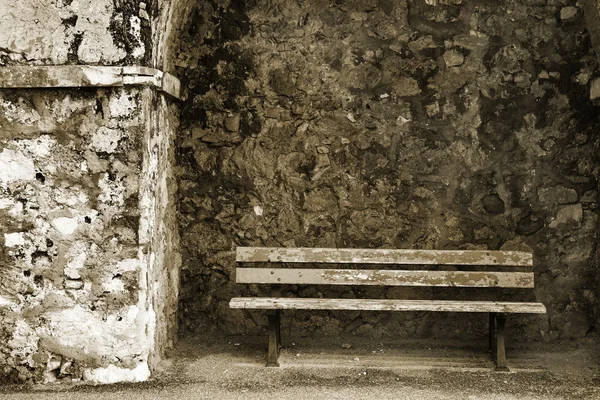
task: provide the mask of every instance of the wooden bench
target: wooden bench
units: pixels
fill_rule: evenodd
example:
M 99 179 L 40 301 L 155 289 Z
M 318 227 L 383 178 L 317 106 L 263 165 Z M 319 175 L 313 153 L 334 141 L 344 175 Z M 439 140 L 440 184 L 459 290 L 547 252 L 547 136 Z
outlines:
M 533 258 L 531 253 L 510 251 L 424 250 L 347 249 L 311 248 L 266 248 L 238 247 L 236 253 L 236 282 L 244 284 L 292 285 L 366 285 L 399 286 L 530 289 L 534 288 Z M 281 341 L 280 328 L 280 312 L 287 309 L 330 310 L 425 311 L 448 312 L 468 312 L 489 313 L 489 345 L 498 370 L 508 371 L 505 350 L 505 329 L 506 315 L 513 313 L 546 313 L 545 305 L 535 302 L 443 300 L 352 299 L 332 298 L 282 298 L 279 289 L 275 289 L 277 297 L 239 297 L 231 299 L 229 307 L 239 309 L 268 309 L 269 340 L 267 366 L 279 366 L 278 359 Z M 421 270 L 401 269 L 331 269 L 301 268 L 306 264 L 388 264 L 410 266 L 421 266 Z M 422 266 L 438 266 L 436 270 L 423 270 Z M 514 267 L 518 267 L 530 272 L 516 272 Z M 455 270 L 439 270 L 441 267 Z M 287 266 L 294 268 L 281 268 Z

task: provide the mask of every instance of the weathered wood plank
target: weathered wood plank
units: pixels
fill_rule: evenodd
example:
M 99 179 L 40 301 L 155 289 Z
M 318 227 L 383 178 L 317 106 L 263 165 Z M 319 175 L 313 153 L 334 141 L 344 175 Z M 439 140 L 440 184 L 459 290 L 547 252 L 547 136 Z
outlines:
M 436 265 L 475 265 L 514 266 L 529 267 L 533 265 L 532 253 L 511 251 L 447 250 L 410 250 L 388 249 L 345 249 L 323 248 L 280 248 L 236 247 L 236 261 L 241 262 L 329 263 L 376 264 Z
M 484 272 L 446 271 L 412 271 L 390 270 L 359 270 L 337 269 L 289 269 L 267 268 L 236 268 L 236 283 L 278 284 L 318 284 L 341 285 L 370 285 L 393 286 L 428 286 L 451 287 L 490 287 L 513 288 L 534 288 L 534 274 L 530 272 Z
M 501 371 L 508 372 L 505 348 L 505 331 L 506 315 L 502 313 L 497 315 L 496 316 L 496 352 L 495 350 L 496 370 Z
M 360 310 L 383 311 L 432 311 L 455 312 L 486 312 L 509 313 L 546 313 L 546 308 L 542 303 L 512 302 L 472 301 L 424 300 L 353 299 L 331 299 L 309 298 L 232 298 L 229 304 L 231 308 L 244 309 L 296 309 L 319 310 Z

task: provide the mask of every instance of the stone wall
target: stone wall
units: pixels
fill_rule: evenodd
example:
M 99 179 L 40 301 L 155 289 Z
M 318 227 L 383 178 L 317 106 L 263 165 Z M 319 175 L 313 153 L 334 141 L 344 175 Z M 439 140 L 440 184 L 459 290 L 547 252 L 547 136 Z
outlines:
M 68 79 L 61 79 L 62 68 L 51 79 L 35 73 L 35 85 L 20 76 L 7 82 L 22 81 L 24 89 L 5 89 L 7 81 L 0 80 L 0 279 L 0 381 L 79 381 L 109 382 L 146 380 L 165 350 L 172 346 L 177 334 L 177 305 L 180 262 L 176 222 L 173 137 L 178 124 L 177 102 L 148 83 L 154 78 L 129 76 L 127 82 L 134 86 L 113 88 L 84 87 L 77 89 L 61 88 Z M 155 66 L 153 57 L 164 45 L 165 35 L 152 42 L 151 15 L 156 26 L 165 16 L 146 2 L 101 0 L 11 1 L 0 3 L 0 74 L 7 76 L 2 67 L 42 65 L 75 64 L 119 66 L 137 64 Z M 101 86 L 97 81 L 84 79 L 80 86 Z M 32 87 L 37 84 L 52 88 L 41 90 Z
M 598 108 L 589 98 L 598 64 L 584 20 L 595 21 L 572 0 L 509 0 L 502 2 L 451 0 L 341 0 L 337 1 L 227 0 L 59 0 L 53 1 L 11 0 L 0 3 L 0 66 L 73 64 L 150 66 L 183 76 L 188 89 L 176 153 L 171 140 L 179 124 L 177 104 L 151 87 L 0 90 L 0 380 L 87 380 L 107 382 L 145 379 L 177 335 L 179 265 L 178 242 L 181 233 L 184 261 L 181 279 L 180 319 L 185 332 L 261 333 L 266 325 L 263 314 L 228 310 L 227 302 L 236 294 L 268 294 L 262 287 L 234 285 L 234 249 L 236 245 L 468 249 L 519 249 L 535 251 L 536 298 L 548 306 L 549 315 L 512 318 L 511 337 L 548 340 L 585 336 L 598 327 L 597 213 L 598 175 Z M 368 313 L 286 312 L 283 329 L 296 335 L 349 333 L 374 337 L 391 336 L 476 337 L 484 334 L 485 319 L 470 315 L 419 313 Z M 466 290 L 323 288 L 290 286 L 283 295 L 412 298 L 488 296 Z M 179 180 L 179 227 L 175 207 L 175 161 Z M 595 43 L 599 30 L 590 29 Z
M 118 366 L 135 367 L 148 356 L 146 346 L 138 339 L 149 318 L 137 302 L 141 267 L 138 259 L 139 203 L 139 178 L 143 155 L 140 150 L 144 132 L 138 91 L 72 93 L 16 92 L 2 91 L 2 149 L 0 155 L 2 174 L 2 278 L 1 287 L 3 319 L 2 363 L 15 368 L 26 378 L 33 373 L 45 374 L 45 380 L 71 375 L 80 377 L 85 366 L 106 367 L 119 359 Z
M 593 48 L 595 51 L 596 59 L 600 61 L 600 3 L 596 0 L 583 0 L 581 4 L 583 9 L 586 25 L 588 29 Z M 592 83 L 592 88 L 590 92 L 590 96 L 598 105 L 598 100 L 600 97 L 600 78 L 596 78 Z M 596 327 L 600 326 L 600 301 L 596 303 Z M 600 290 L 600 267 L 597 270 L 597 286 L 599 292 Z M 596 254 L 600 256 L 600 252 Z
M 140 223 L 140 258 L 146 265 L 143 279 L 147 282 L 139 289 L 145 289 L 146 305 L 152 314 L 149 346 L 149 364 L 152 370 L 168 350 L 174 346 L 178 336 L 179 276 L 181 265 L 176 205 L 175 156 L 174 140 L 179 122 L 179 111 L 178 104 L 166 96 L 146 88 L 145 97 L 142 101 L 146 126 L 143 149 L 145 154 L 141 176 Z
M 58 0 L 48 1 L 26 0 L 4 0 L 0 6 L 0 66 L 9 63 L 30 63 L 54 65 L 69 63 L 109 65 L 134 64 L 147 64 L 151 55 L 150 41 L 151 31 L 148 3 L 132 0 Z
M 344 0 L 328 2 L 252 1 L 197 1 L 181 28 L 181 43 L 175 63 L 189 91 L 183 113 L 177 160 L 180 170 L 179 200 L 183 259 L 181 298 L 181 325 L 188 332 L 260 333 L 267 327 L 263 314 L 229 310 L 228 300 L 239 293 L 267 295 L 267 291 L 256 286 L 243 287 L 234 283 L 234 246 L 297 246 L 447 249 L 520 249 L 535 252 L 536 298 L 548 307 L 548 315 L 512 318 L 511 337 L 540 340 L 582 337 L 595 329 L 594 308 L 598 306 L 596 248 L 598 224 L 598 110 L 589 99 L 590 83 L 598 69 L 581 11 L 574 0 L 510 0 L 502 2 L 450 0 Z M 485 320 L 476 316 L 398 313 L 320 313 L 299 311 L 284 314 L 284 331 L 297 335 L 349 333 L 377 337 L 402 336 L 466 337 L 484 335 Z M 449 292 L 438 290 L 291 287 L 283 293 L 306 296 L 441 298 L 452 295 L 467 297 L 470 291 Z

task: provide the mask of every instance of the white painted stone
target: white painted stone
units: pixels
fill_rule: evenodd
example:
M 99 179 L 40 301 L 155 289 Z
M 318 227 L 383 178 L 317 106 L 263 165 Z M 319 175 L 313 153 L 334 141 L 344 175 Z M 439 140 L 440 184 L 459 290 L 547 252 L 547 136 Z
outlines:
M 76 186 L 67 189 L 57 190 L 55 197 L 55 201 L 59 204 L 63 204 L 69 206 L 69 208 L 77 208 L 77 206 L 81 206 L 86 205 L 89 199 L 84 191 L 78 191 L 76 190 L 81 189 Z
M 45 158 L 52 155 L 54 144 L 55 146 L 56 142 L 50 135 L 44 135 L 38 138 L 30 140 L 27 139 L 18 141 L 18 145 L 24 153 L 33 156 L 34 159 Z
M 114 118 L 130 116 L 136 109 L 137 105 L 136 99 L 132 96 L 130 92 L 121 91 L 118 95 L 111 96 L 109 100 L 109 106 L 110 116 Z
M 78 53 L 83 63 L 96 61 L 109 62 L 117 62 L 126 56 L 126 52 L 116 45 L 108 28 L 114 13 L 113 0 L 75 0 L 69 2 L 42 0 L 2 0 L 0 4 L 0 48 L 7 48 L 16 55 L 21 54 L 28 60 L 47 60 L 49 64 L 63 64 L 67 62 L 69 51 L 77 34 L 83 33 L 83 39 Z M 64 20 L 78 16 L 75 28 L 64 24 Z
M 56 123 L 61 124 L 68 120 L 75 113 L 82 110 L 82 108 L 87 105 L 79 99 L 75 99 L 69 95 L 65 95 L 67 96 L 54 99 L 50 104 L 50 108 L 52 109 L 52 113 L 53 119 Z M 88 103 L 88 106 L 92 105 Z
M 122 60 L 126 55 L 125 50 L 120 48 L 116 45 L 108 28 L 111 22 L 111 19 L 115 19 L 113 2 L 108 0 L 74 0 L 70 7 L 79 17 L 76 24 L 75 31 L 83 33 L 83 38 L 78 50 L 78 56 L 83 63 L 98 63 L 103 62 L 112 63 Z
M 108 384 L 120 382 L 142 382 L 147 380 L 150 376 L 150 372 L 147 363 L 140 363 L 135 369 L 119 368 L 112 364 L 105 368 L 88 369 L 84 370 L 83 375 L 84 380 L 96 383 Z
M 92 224 L 83 224 L 83 215 L 99 214 L 83 204 L 86 198 L 79 196 L 81 189 L 75 181 L 66 186 L 52 180 L 66 169 L 81 177 L 79 167 L 83 161 L 65 154 L 67 163 L 55 163 L 58 174 L 53 175 L 49 168 L 50 161 L 41 158 L 58 156 L 56 149 L 33 140 L 17 140 L 14 150 L 34 160 L 38 171 L 46 175 L 46 186 L 34 182 L 25 186 L 25 195 L 32 196 L 26 207 L 26 219 L 34 224 L 36 230 L 26 235 L 27 248 L 40 245 L 40 250 L 46 250 L 46 237 L 52 238 L 54 245 L 49 251 L 59 250 L 59 257 L 65 267 L 64 285 L 49 283 L 39 290 L 28 305 L 18 303 L 13 307 L 36 306 L 49 294 L 71 299 L 78 305 L 63 307 L 39 307 L 43 315 L 30 321 L 31 327 L 15 330 L 15 337 L 27 339 L 9 342 L 14 349 L 14 359 L 27 366 L 32 354 L 36 354 L 37 343 L 44 343 L 44 351 L 67 357 L 82 365 L 101 365 L 108 368 L 88 369 L 85 377 L 93 382 L 105 383 L 146 380 L 150 374 L 147 365 L 153 366 L 160 353 L 161 349 L 169 345 L 165 339 L 168 326 L 164 321 L 172 318 L 169 314 L 177 300 L 177 268 L 172 271 L 165 266 L 176 265 L 175 257 L 165 260 L 165 247 L 170 246 L 165 207 L 169 201 L 168 160 L 164 156 L 169 145 L 169 133 L 152 125 L 153 131 L 148 130 L 140 134 L 148 136 L 150 132 L 160 132 L 156 141 L 160 149 L 157 155 L 150 150 L 155 148 L 152 138 L 142 137 L 140 151 L 160 160 L 133 178 L 143 180 L 141 187 L 122 184 L 122 168 L 114 165 L 120 176 L 114 182 L 105 174 L 106 168 L 95 172 L 90 161 L 84 166 L 100 175 L 100 192 L 108 203 L 119 205 L 131 193 L 146 191 L 146 201 L 139 201 L 149 208 L 140 211 L 146 221 L 139 226 L 147 226 L 148 231 L 145 235 L 150 247 L 138 246 L 149 256 L 148 260 L 129 259 L 118 260 L 124 256 L 119 253 L 107 253 L 102 249 L 95 251 L 90 244 L 96 237 L 80 238 L 80 234 L 103 226 L 102 218 L 92 218 Z M 90 301 L 98 290 L 98 280 L 81 280 L 83 272 L 80 268 L 85 262 L 85 255 L 70 251 L 65 257 L 63 249 L 78 238 L 88 242 L 87 259 L 99 261 L 99 277 L 107 270 L 114 274 L 116 270 L 133 271 L 140 280 L 139 290 L 132 299 L 138 305 L 109 311 L 90 311 Z M 116 116 L 121 119 L 118 126 L 133 127 L 130 132 L 137 132 L 138 121 L 142 125 L 152 120 L 154 109 L 142 121 L 136 113 L 145 93 L 145 89 L 128 95 L 110 95 L 111 108 L 106 116 L 107 126 L 114 128 L 118 123 L 108 118 Z M 96 126 L 86 120 L 81 132 L 93 136 Z M 112 291 L 124 289 L 122 279 L 113 279 L 109 287 Z M 23 204 L 10 198 L 2 203 L 9 210 Z M 72 235 L 67 242 L 54 238 L 58 234 L 54 229 L 66 235 Z M 73 214 L 57 213 L 59 209 L 71 209 Z M 107 221 L 106 206 L 98 204 Z M 46 103 L 50 114 L 54 115 L 54 107 Z M 73 4 L 79 7 L 85 1 L 73 0 Z M 107 151 L 114 151 L 113 143 L 109 141 Z M 86 229 L 77 230 L 78 220 Z M 158 176 L 151 174 L 145 172 L 153 168 Z M 107 246 L 118 251 L 118 247 L 111 243 Z M 0 307 L 9 301 L 0 298 Z M 152 304 L 161 304 L 154 312 Z M 70 110 L 65 113 L 65 119 L 72 114 Z M 20 145 L 26 141 L 31 143 L 26 147 Z M 97 0 L 97 4 L 104 4 L 106 0 Z M 59 0 L 50 4 L 68 3 Z M 119 215 L 119 209 L 115 206 L 114 213 Z M 55 371 L 57 366 L 51 364 L 50 369 Z M 42 135 L 42 139 L 56 136 Z M 138 166 L 126 165 L 133 170 Z M 124 360 L 124 364 L 117 363 L 118 359 Z M 172 283 L 164 277 L 168 274 Z M 92 149 L 83 149 L 92 154 Z M 169 307 L 162 310 L 166 303 Z M 40 207 L 28 207 L 32 204 Z M 34 180 L 34 169 L 31 176 Z
M 76 290 L 82 289 L 84 286 L 84 282 L 80 280 L 74 280 L 68 279 L 66 280 L 65 281 L 65 289 Z
M 97 131 L 92 134 L 91 142 L 91 146 L 95 151 L 99 152 L 114 153 L 117 149 L 119 140 L 125 135 L 121 130 L 116 129 L 112 129 L 105 127 L 100 127 Z
M 114 51 L 110 53 L 105 53 L 102 48 L 97 45 L 100 41 L 112 42 L 112 38 L 110 40 L 95 32 L 86 32 L 80 45 L 78 51 L 78 56 L 80 60 L 86 63 L 97 64 L 108 58 L 106 61 L 111 62 L 119 61 L 126 56 L 126 52 L 124 50 L 114 47 Z M 114 42 L 110 44 L 114 46 Z
M 5 233 L 4 236 L 5 245 L 6 247 L 10 247 L 23 246 L 25 243 L 23 232 L 16 232 L 14 233 Z
M 67 264 L 64 269 L 64 274 L 70 279 L 80 279 L 81 275 L 79 274 L 79 270 L 84 267 L 85 263 L 87 259 L 87 255 L 85 251 L 83 251 L 73 257 Z
M 35 168 L 33 160 L 32 160 L 21 153 L 10 149 L 4 149 L 0 154 L 0 183 L 6 183 L 18 181 L 27 181 L 35 179 Z
M 124 291 L 125 289 L 123 281 L 119 278 L 109 277 L 107 280 L 102 283 L 102 288 L 103 292 L 116 293 Z
M 255 206 L 254 207 L 254 213 L 258 216 L 262 216 L 263 214 L 263 208 L 261 206 L 257 205 Z
M 8 101 L 4 101 L 0 100 L 0 111 L 4 117 L 10 122 L 17 122 L 23 124 L 32 124 L 40 120 L 40 115 L 36 110 L 25 104 L 19 98 L 19 102 Z
M 22 216 L 23 214 L 24 207 L 22 202 L 16 202 L 13 207 L 9 210 L 8 214 L 12 217 L 14 218 L 18 218 Z
M 78 49 L 78 53 L 77 54 L 81 61 L 88 63 L 92 63 L 96 64 L 100 62 L 102 58 L 102 54 L 101 49 L 93 45 L 100 40 L 98 35 L 92 32 L 88 32 L 90 33 L 85 34 Z
M 99 180 L 98 185 L 102 192 L 98 196 L 98 200 L 103 203 L 118 205 L 123 206 L 125 201 L 124 195 L 125 193 L 125 187 L 121 181 L 111 181 L 107 173 L 102 176 L 103 177 Z
M 0 296 L 0 307 L 9 307 L 14 305 L 15 303 L 12 301 L 2 296 Z
M 6 209 L 11 207 L 15 205 L 14 201 L 12 199 L 6 198 L 0 198 L 0 209 Z
M 137 44 L 131 53 L 134 58 L 140 58 L 144 56 L 145 52 L 145 48 L 143 42 L 141 38 L 141 21 L 139 17 L 135 16 L 130 16 L 130 32 L 137 42 Z
M 41 59 L 48 58 L 54 63 L 61 63 L 67 61 L 69 46 L 67 38 L 69 34 L 66 29 L 57 29 L 61 24 L 61 17 L 66 18 L 70 14 L 51 6 L 35 0 L 5 0 L 0 3 L 0 47 L 7 48 L 17 53 L 23 53 L 25 57 Z M 52 31 L 55 34 L 49 35 Z
M 36 232 L 40 234 L 41 235 L 46 235 L 52 228 L 49 222 L 48 222 L 43 218 L 36 218 L 33 222 Z
M 118 262 L 116 268 L 116 272 L 122 273 L 125 272 L 135 271 L 139 269 L 140 265 L 138 264 L 140 264 L 138 259 L 125 259 Z
M 77 218 L 75 217 L 71 218 L 65 217 L 54 218 L 51 222 L 51 226 L 55 229 L 60 233 L 64 235 L 70 235 L 77 229 L 78 225 Z
M 66 348 L 81 351 L 88 356 L 97 359 L 129 358 L 137 354 L 143 359 L 149 348 L 149 344 L 146 339 L 145 326 L 145 312 L 136 306 L 129 306 L 113 314 L 96 313 L 78 304 L 70 308 L 49 311 L 44 314 L 44 318 L 49 322 L 38 330 L 40 337 L 51 339 L 57 348 Z
M 31 325 L 24 319 L 18 319 L 14 324 L 13 335 L 7 343 L 8 347 L 14 350 L 15 354 L 32 354 L 36 353 L 38 348 L 39 338 L 34 330 L 33 330 Z
M 53 359 L 55 360 L 50 360 L 47 365 L 47 371 L 51 371 L 58 370 L 61 366 L 61 361 L 57 359 Z

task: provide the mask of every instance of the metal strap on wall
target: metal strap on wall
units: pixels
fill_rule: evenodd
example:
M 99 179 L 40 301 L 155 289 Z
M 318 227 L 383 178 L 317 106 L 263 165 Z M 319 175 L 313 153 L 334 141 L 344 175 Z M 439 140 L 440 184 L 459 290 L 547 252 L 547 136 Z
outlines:
M 64 66 L 16 66 L 0 67 L 0 88 L 8 89 L 27 88 L 66 88 L 89 87 L 114 87 L 147 85 L 151 86 L 176 98 L 181 100 L 181 85 L 179 79 L 170 74 L 151 68 L 139 66 L 98 66 L 66 65 Z

